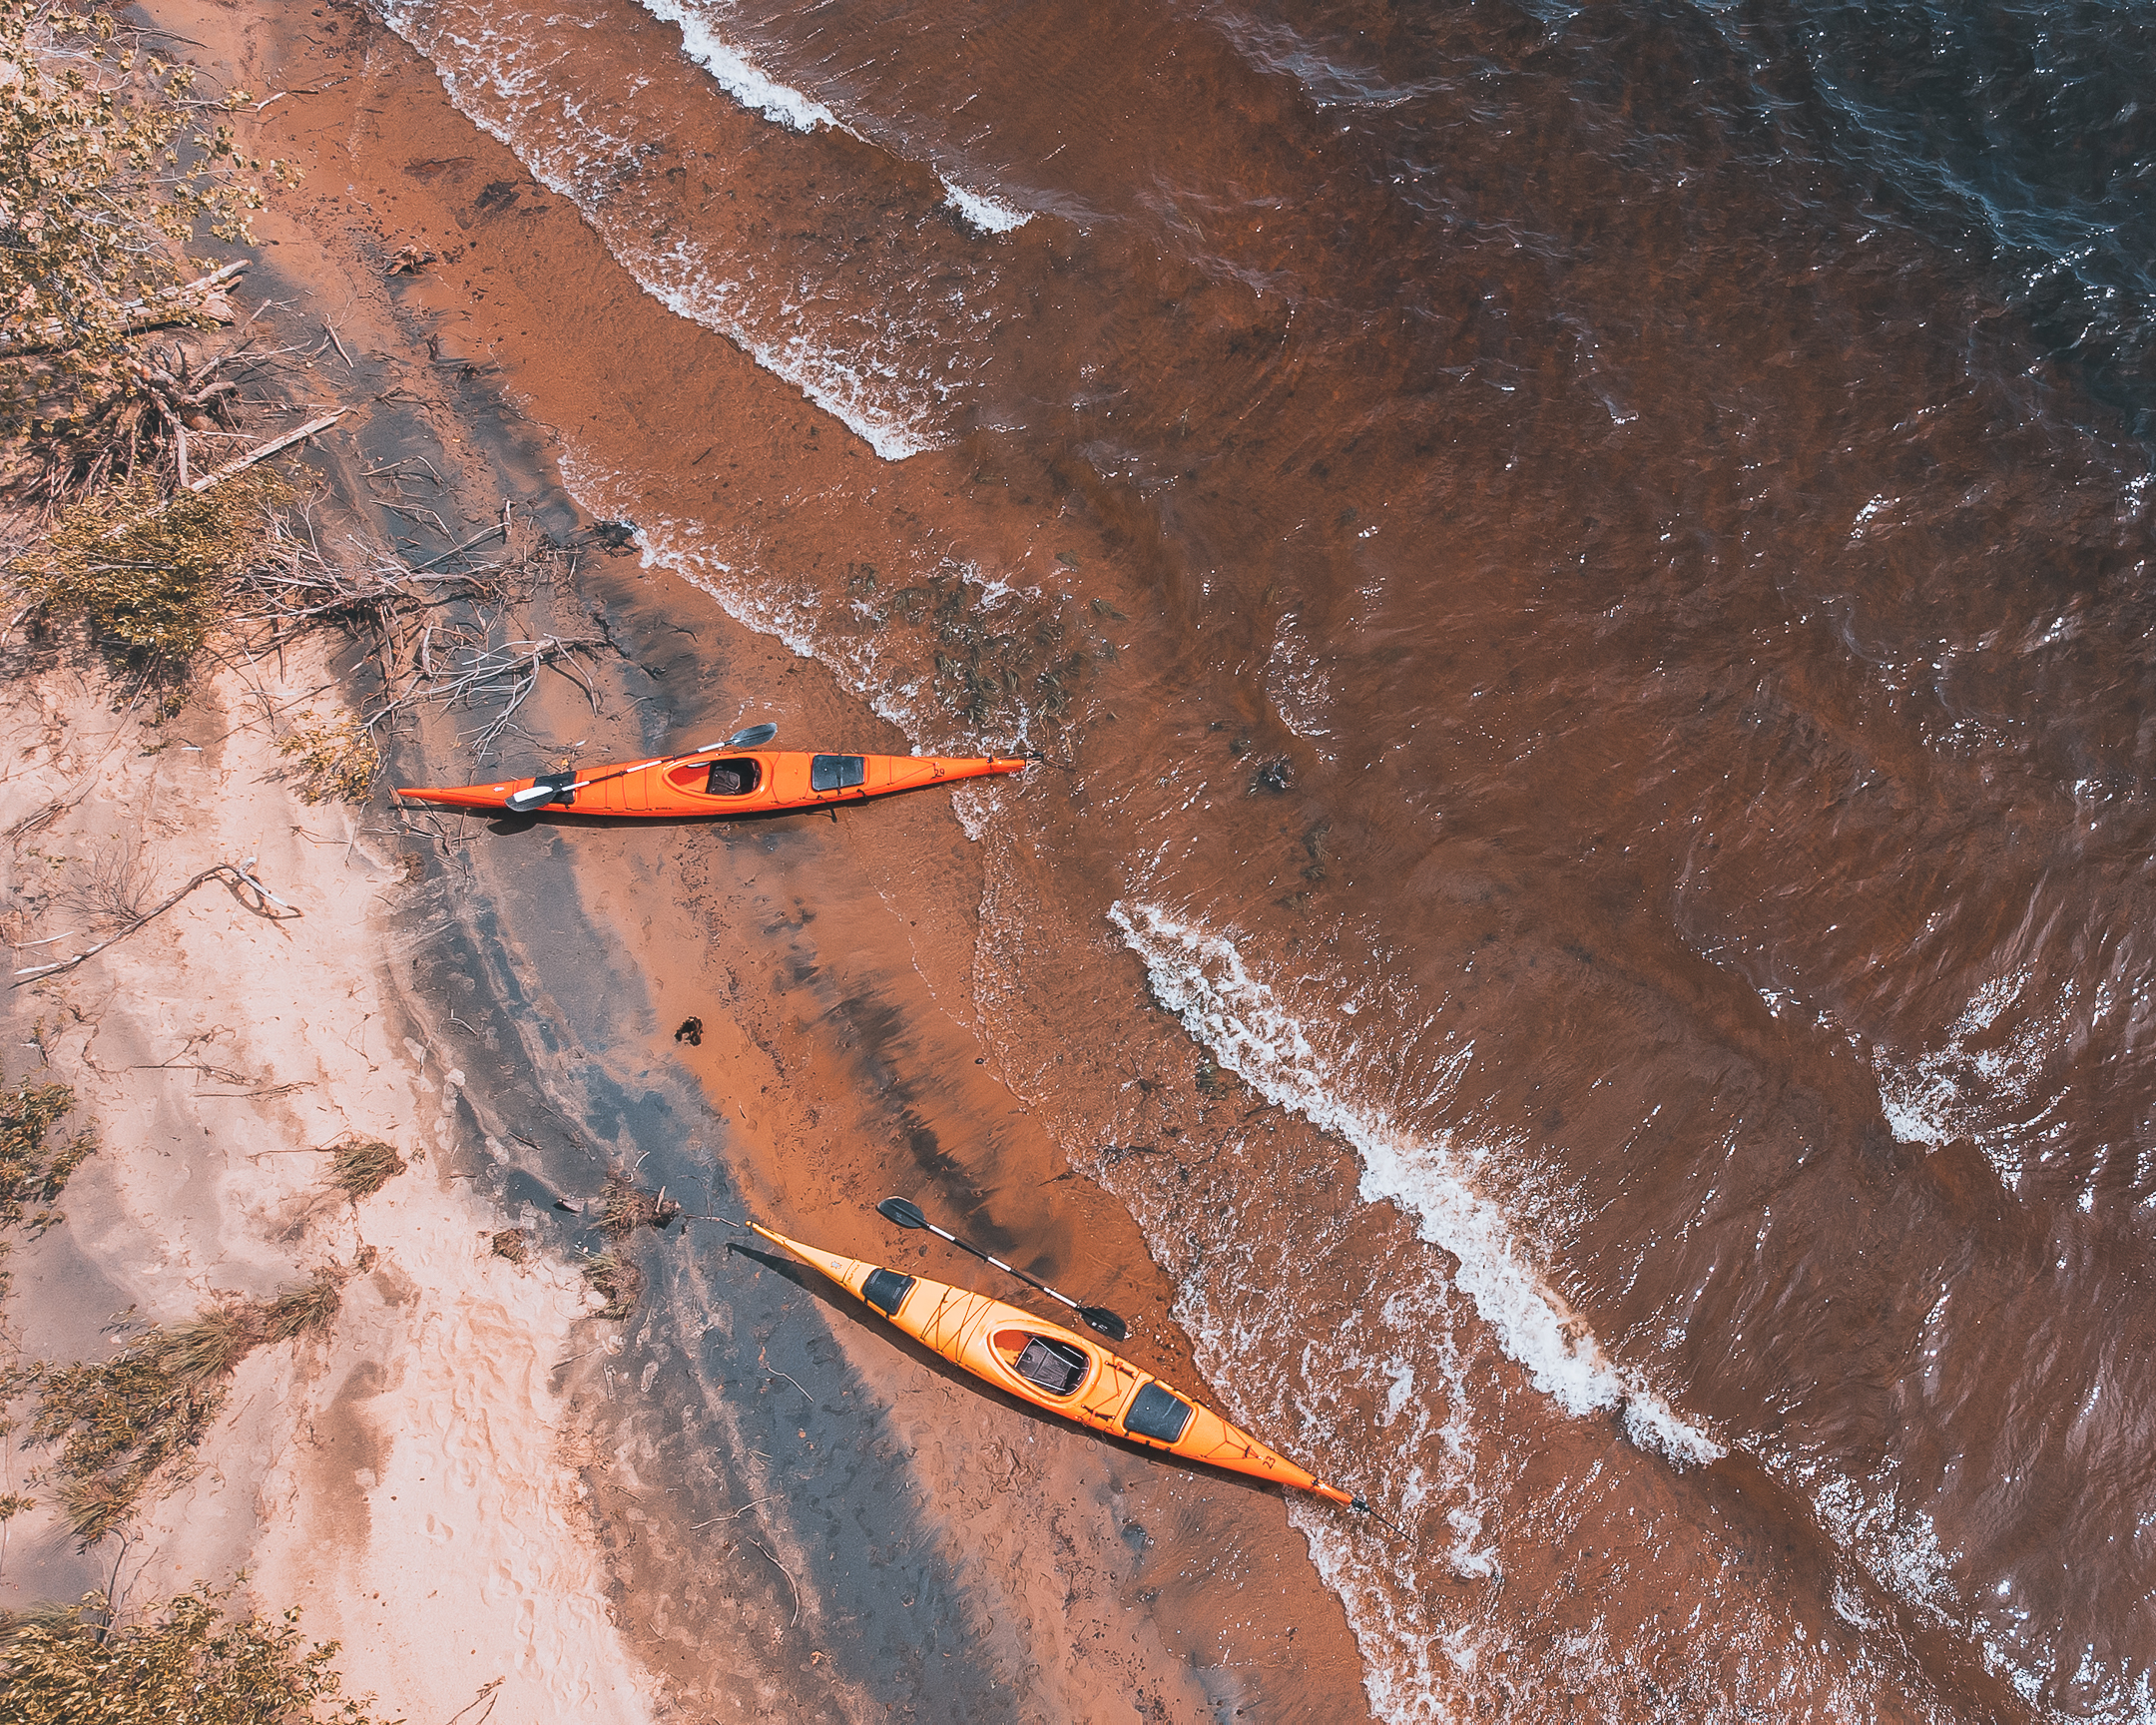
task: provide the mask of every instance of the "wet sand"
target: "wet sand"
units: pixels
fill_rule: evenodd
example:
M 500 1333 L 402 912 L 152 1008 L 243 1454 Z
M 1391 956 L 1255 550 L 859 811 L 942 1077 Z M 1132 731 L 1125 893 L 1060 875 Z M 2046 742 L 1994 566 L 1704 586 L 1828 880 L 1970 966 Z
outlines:
M 1365 1717 L 1360 1666 L 1343 1616 L 1276 1495 L 1086 1438 L 987 1395 L 783 1265 L 736 1250 L 717 1223 L 641 1237 L 647 1296 L 626 1326 L 599 1326 L 554 1376 L 608 1570 L 612 1620 L 661 1684 L 659 1709 L 709 1716 L 1161 1719 Z M 975 1003 L 983 859 L 947 798 L 921 795 L 839 816 L 686 828 L 436 821 L 423 902 L 400 920 L 387 970 L 426 1046 L 461 1073 L 462 1146 L 430 1176 L 488 1199 L 567 1255 L 598 1242 L 552 1198 L 590 1199 L 613 1164 L 705 1211 L 746 1203 L 804 1238 L 965 1284 L 994 1273 L 885 1227 L 868 1206 L 900 1190 L 980 1242 L 1133 1321 L 1131 1357 L 1204 1396 L 1189 1344 L 1166 1314 L 1171 1291 L 1121 1207 L 1063 1164 L 980 1034 Z M 598 426 L 624 468 L 727 463 L 711 506 L 746 538 L 792 517 L 788 543 L 887 566 L 941 553 L 964 512 L 951 495 L 957 456 L 887 466 L 732 347 L 673 318 L 614 268 L 573 212 L 452 111 L 404 47 L 347 7 L 269 17 L 207 8 L 162 11 L 161 23 L 236 61 L 268 107 L 257 150 L 298 158 L 309 178 L 258 221 L 263 258 L 246 302 L 273 293 L 279 331 L 333 327 L 350 362 L 322 353 L 323 399 L 372 398 L 370 417 L 323 441 L 317 459 L 344 500 L 366 515 L 369 467 L 423 452 L 454 480 L 429 506 L 477 525 L 512 496 L 566 532 L 572 515 L 549 470 L 567 446 L 546 429 Z M 675 576 L 589 552 L 554 626 L 597 624 L 618 649 L 597 712 L 557 681 L 525 713 L 534 755 L 601 759 L 771 716 L 791 743 L 904 750 L 905 741 L 773 638 L 746 630 Z M 461 778 L 451 723 L 433 723 L 397 766 L 408 783 Z M 382 279 L 387 256 L 412 241 L 445 255 L 416 278 Z M 702 1048 L 673 1043 L 674 1023 L 702 1016 Z M 371 524 L 387 538 L 418 530 L 376 506 Z M 1035 782 L 960 798 L 1048 794 Z M 361 1624 L 343 1631 L 363 1667 Z

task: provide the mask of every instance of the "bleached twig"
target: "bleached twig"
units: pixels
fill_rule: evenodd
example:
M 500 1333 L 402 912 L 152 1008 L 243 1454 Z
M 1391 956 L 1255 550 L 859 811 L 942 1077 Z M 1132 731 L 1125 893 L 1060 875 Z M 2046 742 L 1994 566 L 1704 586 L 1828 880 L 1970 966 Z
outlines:
M 298 912 L 273 894 L 249 870 L 256 860 L 252 857 L 240 863 L 222 862 L 194 876 L 191 880 L 114 934 L 70 958 L 17 971 L 10 989 L 71 970 L 134 932 L 179 903 L 195 889 L 213 879 L 222 876 L 251 888 L 269 903 L 296 916 Z M 252 905 L 258 914 L 270 914 Z

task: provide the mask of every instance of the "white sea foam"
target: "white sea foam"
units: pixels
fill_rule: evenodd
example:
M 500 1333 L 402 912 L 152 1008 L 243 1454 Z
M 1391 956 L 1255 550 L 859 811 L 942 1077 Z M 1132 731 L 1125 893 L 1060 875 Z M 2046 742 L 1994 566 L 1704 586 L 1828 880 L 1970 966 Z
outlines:
M 769 76 L 744 51 L 719 36 L 699 11 L 671 0 L 637 0 L 644 10 L 662 21 L 675 24 L 682 30 L 684 51 L 707 70 L 722 89 L 742 105 L 791 130 L 805 133 L 820 127 L 860 136 L 842 123 L 830 109 L 804 93 Z
M 1361 1195 L 1369 1203 L 1388 1199 L 1418 1218 L 1422 1236 L 1458 1260 L 1456 1280 L 1510 1356 L 1527 1370 L 1534 1385 L 1575 1418 L 1618 1409 L 1632 1440 L 1682 1465 L 1701 1464 L 1726 1452 L 1707 1433 L 1685 1422 L 1654 1389 L 1636 1381 L 1608 1358 L 1586 1325 L 1541 1278 L 1502 1211 L 1479 1193 L 1467 1177 L 1468 1156 L 1449 1134 L 1418 1135 L 1346 1098 L 1352 1085 L 1266 982 L 1250 972 L 1233 940 L 1186 922 L 1158 904 L 1118 902 L 1109 917 L 1147 965 L 1155 994 L 1222 1064 L 1275 1104 L 1294 1110 L 1353 1146 L 1362 1161 Z M 1471 1055 L 1462 1049 L 1454 1074 Z
M 550 78 L 561 46 L 490 30 L 466 37 L 438 28 L 430 9 L 411 0 L 392 0 L 383 13 L 390 28 L 432 62 L 454 107 L 512 151 L 541 185 L 575 205 L 642 289 L 674 313 L 722 335 L 849 428 L 885 460 L 899 461 L 937 446 L 927 426 L 950 383 L 911 375 L 902 330 L 885 309 L 866 321 L 828 321 L 828 307 L 815 295 L 776 299 L 753 279 L 737 280 L 703 248 L 679 239 L 654 244 L 645 202 L 624 192 L 619 170 L 638 156 L 639 141 L 599 122 L 564 80 Z M 798 133 L 829 128 L 857 136 L 820 103 L 769 77 L 675 0 L 652 0 L 652 14 L 682 26 L 686 47 L 735 101 Z
M 982 234 L 997 235 L 1013 231 L 1031 221 L 1034 213 L 1016 209 L 989 196 L 971 191 L 939 176 L 944 189 L 946 205 L 956 211 L 967 224 Z
M 2078 991 L 2069 982 L 2049 1011 L 2024 1013 L 2020 1022 L 2001 1027 L 2001 1020 L 2018 1002 L 2030 978 L 2025 971 L 1996 977 L 1975 992 L 1938 1047 L 1906 1060 L 1879 1047 L 1872 1052 L 1883 1112 L 1897 1141 L 1939 1148 L 1959 1137 L 1975 1142 L 2009 1190 L 2017 1187 L 2048 1124 L 2057 1112 L 2065 1092 L 2043 1097 L 2044 1079 L 2052 1059 L 2076 1031 Z

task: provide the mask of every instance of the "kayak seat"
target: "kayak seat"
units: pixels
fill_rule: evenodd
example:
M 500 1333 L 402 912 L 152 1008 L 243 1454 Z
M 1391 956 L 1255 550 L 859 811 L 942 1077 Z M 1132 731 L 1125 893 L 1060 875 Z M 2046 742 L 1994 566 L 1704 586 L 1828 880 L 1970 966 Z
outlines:
M 761 777 L 760 765 L 754 759 L 714 761 L 709 767 L 704 790 L 706 795 L 734 797 L 747 795 L 756 789 Z
M 1085 1376 L 1088 1360 L 1082 1351 L 1067 1344 L 1036 1336 L 1030 1338 L 1015 1363 L 1017 1373 L 1052 1397 L 1063 1398 L 1075 1393 Z
M 835 791 L 863 786 L 865 779 L 865 758 L 860 756 L 840 755 L 815 755 L 811 757 L 810 788 L 813 792 Z
M 915 1278 L 884 1268 L 875 1268 L 864 1280 L 862 1295 L 865 1301 L 888 1316 L 895 1317 L 898 1309 L 914 1285 Z
M 1171 1444 L 1182 1438 L 1194 1413 L 1193 1406 L 1155 1382 L 1146 1384 L 1139 1392 L 1124 1420 L 1125 1430 L 1133 1436 Z

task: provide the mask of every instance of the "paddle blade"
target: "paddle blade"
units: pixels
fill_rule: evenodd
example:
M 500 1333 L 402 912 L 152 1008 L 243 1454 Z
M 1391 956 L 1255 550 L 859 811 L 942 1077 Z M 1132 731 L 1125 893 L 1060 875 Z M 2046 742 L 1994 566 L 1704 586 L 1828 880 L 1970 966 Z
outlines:
M 542 808 L 551 802 L 557 794 L 556 788 L 544 785 L 537 785 L 509 794 L 505 800 L 505 806 L 511 813 L 530 813 Z
M 881 1201 L 876 1207 L 879 1214 L 900 1227 L 910 1229 L 922 1229 L 928 1226 L 924 1213 L 916 1206 L 904 1198 L 893 1196 Z
M 1096 1331 L 1118 1342 L 1126 1341 L 1129 1333 L 1126 1323 L 1117 1315 L 1105 1309 L 1094 1307 L 1078 1307 L 1078 1314 L 1085 1323 Z
M 748 749 L 760 747 L 774 739 L 779 731 L 776 723 L 764 723 L 743 730 L 727 740 L 723 747 Z

